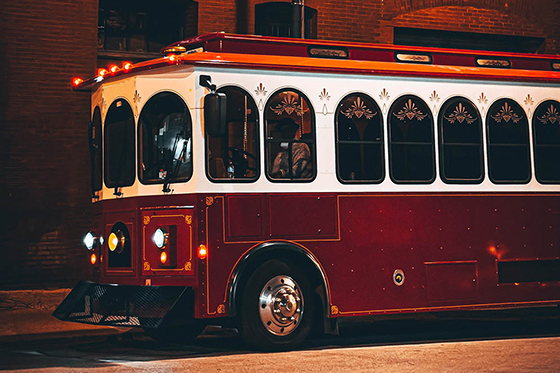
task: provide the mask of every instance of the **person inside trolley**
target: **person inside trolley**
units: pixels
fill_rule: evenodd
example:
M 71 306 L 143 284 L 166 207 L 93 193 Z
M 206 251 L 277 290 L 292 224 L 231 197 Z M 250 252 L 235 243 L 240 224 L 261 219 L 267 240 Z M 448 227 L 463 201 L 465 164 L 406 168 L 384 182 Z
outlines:
M 295 138 L 300 127 L 292 118 L 283 118 L 276 124 L 275 129 L 280 133 L 282 140 L 287 141 L 280 144 L 281 148 L 274 160 L 271 174 L 273 178 L 296 178 L 303 179 L 312 177 L 312 168 L 310 163 L 311 157 L 309 146 L 304 142 Z

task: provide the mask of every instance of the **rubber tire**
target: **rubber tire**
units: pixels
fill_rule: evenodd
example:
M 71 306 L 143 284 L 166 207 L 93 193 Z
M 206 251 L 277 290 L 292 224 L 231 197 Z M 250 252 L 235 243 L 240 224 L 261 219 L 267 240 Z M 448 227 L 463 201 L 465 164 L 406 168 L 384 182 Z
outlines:
M 295 265 L 274 259 L 261 264 L 251 275 L 246 284 L 241 303 L 240 316 L 240 332 L 245 343 L 253 349 L 264 351 L 284 351 L 294 349 L 303 343 L 312 329 L 315 304 L 314 299 L 308 279 Z M 267 282 L 278 275 L 285 275 L 291 277 L 299 286 L 304 305 L 302 317 L 296 329 L 286 336 L 277 336 L 268 331 L 261 321 L 259 311 L 260 306 L 259 295 Z

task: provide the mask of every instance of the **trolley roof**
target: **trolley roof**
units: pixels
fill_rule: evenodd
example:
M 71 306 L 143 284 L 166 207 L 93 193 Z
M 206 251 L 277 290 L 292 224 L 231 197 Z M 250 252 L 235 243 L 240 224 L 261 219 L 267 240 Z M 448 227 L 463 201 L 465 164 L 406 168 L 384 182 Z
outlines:
M 175 65 L 215 66 L 237 68 L 376 75 L 432 77 L 443 78 L 518 81 L 545 83 L 560 83 L 560 56 L 554 55 L 519 54 L 510 53 L 400 46 L 284 38 L 265 37 L 250 35 L 238 35 L 222 33 L 212 33 L 177 42 L 163 49 L 164 57 L 135 64 L 126 63 L 121 67 L 114 65 L 98 71 L 96 76 L 85 81 L 78 78 L 73 79 L 74 89 L 91 89 L 102 81 L 127 74 Z

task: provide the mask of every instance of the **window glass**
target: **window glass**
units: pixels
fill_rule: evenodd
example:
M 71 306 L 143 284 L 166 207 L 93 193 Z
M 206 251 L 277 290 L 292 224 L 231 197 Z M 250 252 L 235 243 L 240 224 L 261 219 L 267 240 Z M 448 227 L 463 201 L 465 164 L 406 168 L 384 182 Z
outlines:
M 102 143 L 102 128 L 101 113 L 98 106 L 94 110 L 93 118 L 90 124 L 89 141 L 91 161 L 91 178 L 92 196 L 97 191 L 102 190 L 102 165 L 101 161 Z
M 382 115 L 376 103 L 368 95 L 356 93 L 346 96 L 340 103 L 337 109 L 336 118 L 337 166 L 337 177 L 343 182 L 364 182 L 377 183 L 382 181 L 384 174 Z
M 490 108 L 486 119 L 487 123 L 489 178 L 496 183 L 525 183 L 529 181 L 530 177 L 528 120 L 522 108 L 514 101 L 510 99 L 502 99 L 495 102 Z
M 408 95 L 400 98 L 391 106 L 389 117 L 389 140 L 390 172 L 392 180 L 398 183 L 412 182 L 417 183 L 428 183 L 433 181 L 435 177 L 434 146 L 433 118 L 430 110 L 423 100 L 415 96 Z
M 269 100 L 265 108 L 266 133 L 267 176 L 273 181 L 311 181 L 316 174 L 315 149 L 315 116 L 307 98 L 299 92 L 291 90 L 283 90 L 274 94 Z
M 194 1 L 182 0 L 183 1 L 163 0 L 156 2 L 144 0 L 99 0 L 98 15 L 98 49 L 103 55 L 103 51 L 112 51 L 144 53 L 158 53 L 160 49 L 174 42 L 197 34 L 197 27 L 198 3 Z
M 468 100 L 464 98 L 451 98 L 443 104 L 439 116 L 440 167 L 442 180 L 447 183 L 479 183 L 483 180 L 482 133 L 480 114 L 474 105 Z
M 139 120 L 139 180 L 145 184 L 186 181 L 191 178 L 193 168 L 192 157 L 191 117 L 187 107 L 183 100 L 176 94 L 169 92 L 161 92 L 150 98 L 142 110 Z
M 222 87 L 217 92 L 226 94 L 227 101 L 226 116 L 227 130 L 224 136 L 217 137 L 207 136 L 207 172 L 210 179 L 216 181 L 220 180 L 229 181 L 253 181 L 257 179 L 260 173 L 259 168 L 259 152 L 258 111 L 255 103 L 251 96 L 244 90 L 236 87 Z
M 540 104 L 535 111 L 533 118 L 533 130 L 535 153 L 535 173 L 538 181 L 542 183 L 560 183 L 560 103 L 556 101 L 550 100 Z
M 288 2 L 269 2 L 255 5 L 255 34 L 264 36 L 293 37 L 298 34 L 293 29 L 293 18 L 294 6 Z M 305 34 L 304 37 L 308 39 L 313 39 L 317 38 L 317 10 L 316 10 L 305 5 L 304 10 L 305 25 L 304 30 Z
M 107 113 L 105 121 L 104 156 L 105 154 L 105 183 L 108 188 L 115 188 L 133 185 L 135 180 L 135 133 L 134 129 L 135 125 L 133 112 L 128 102 L 123 99 L 118 99 L 111 104 Z

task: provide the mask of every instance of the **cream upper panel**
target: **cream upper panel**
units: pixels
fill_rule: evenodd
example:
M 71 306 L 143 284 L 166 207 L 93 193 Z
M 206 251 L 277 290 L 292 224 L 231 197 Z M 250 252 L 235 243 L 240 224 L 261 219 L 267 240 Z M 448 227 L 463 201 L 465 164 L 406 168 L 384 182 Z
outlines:
M 531 164 L 532 179 L 528 184 L 496 185 L 489 180 L 487 171 L 486 130 L 483 124 L 484 180 L 479 184 L 444 184 L 439 177 L 439 165 L 437 120 L 440 108 L 450 98 L 460 96 L 468 99 L 476 106 L 485 124 L 487 110 L 497 99 L 508 98 L 515 100 L 523 109 L 530 123 L 536 107 L 543 101 L 560 98 L 560 87 L 551 85 L 501 82 L 453 80 L 426 78 L 409 78 L 289 72 L 198 67 L 194 70 L 182 66 L 182 70 L 171 75 L 165 74 L 139 76 L 119 86 L 104 87 L 102 102 L 121 97 L 136 105 L 135 116 L 139 115 L 144 104 L 153 95 L 164 90 L 175 92 L 185 100 L 193 119 L 193 158 L 194 170 L 192 179 L 185 183 L 172 184 L 173 194 L 190 193 L 215 193 L 232 192 L 253 193 L 276 192 L 531 192 L 560 192 L 560 185 L 540 185 L 534 177 L 534 164 Z M 436 163 L 436 180 L 430 184 L 394 184 L 386 173 L 383 183 L 375 184 L 341 184 L 336 175 L 335 113 L 340 100 L 347 95 L 356 92 L 366 94 L 375 100 L 382 112 L 384 125 L 384 154 L 385 170 L 388 170 L 387 120 L 392 103 L 403 95 L 415 95 L 422 99 L 431 110 L 434 120 Z M 205 169 L 205 149 L 203 133 L 203 99 L 208 90 L 197 83 L 201 74 L 210 75 L 217 88 L 231 85 L 243 88 L 254 100 L 259 110 L 261 174 L 257 181 L 250 183 L 214 183 L 208 180 Z M 283 89 L 296 89 L 308 98 L 316 117 L 317 177 L 311 183 L 274 183 L 269 181 L 264 174 L 265 151 L 264 146 L 264 110 L 268 99 L 276 92 Z M 162 185 L 143 185 L 136 180 L 134 186 L 122 188 L 125 196 L 142 195 L 162 195 Z M 104 188 L 102 198 L 114 198 L 111 190 Z M 533 147 L 530 137 L 531 151 Z

